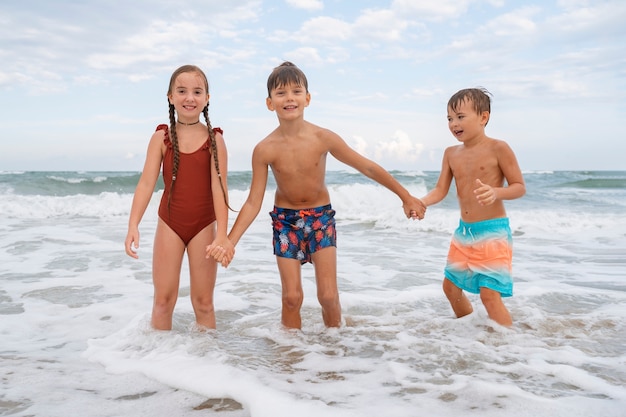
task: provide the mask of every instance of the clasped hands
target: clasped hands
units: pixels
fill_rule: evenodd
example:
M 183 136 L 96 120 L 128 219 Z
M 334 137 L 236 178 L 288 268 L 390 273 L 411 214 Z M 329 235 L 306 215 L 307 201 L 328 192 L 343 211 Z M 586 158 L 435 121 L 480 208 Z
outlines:
M 419 199 L 415 197 L 411 196 L 410 202 L 403 204 L 403 208 L 408 219 L 416 220 L 415 219 L 421 220 L 424 218 L 426 210 L 426 205 Z
M 235 253 L 235 248 L 231 241 L 227 238 L 223 239 L 218 239 L 214 240 L 211 244 L 206 247 L 206 259 L 213 258 L 225 268 L 229 265 L 233 258 Z

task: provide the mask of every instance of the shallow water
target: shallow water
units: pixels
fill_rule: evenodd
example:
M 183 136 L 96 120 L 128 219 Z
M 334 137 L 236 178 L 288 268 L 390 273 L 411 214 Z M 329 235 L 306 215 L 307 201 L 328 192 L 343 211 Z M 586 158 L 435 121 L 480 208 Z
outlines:
M 454 319 L 441 291 L 441 275 L 451 233 L 459 218 L 453 197 L 429 209 L 425 221 L 411 222 L 402 217 L 399 200 L 387 191 L 350 173 L 330 173 L 329 183 L 339 226 L 338 275 L 345 324 L 339 329 L 324 329 L 316 299 L 312 266 L 304 267 L 303 331 L 288 331 L 280 327 L 280 285 L 270 243 L 271 190 L 267 195 L 262 212 L 238 245 L 236 258 L 228 269 L 220 269 L 216 291 L 217 332 L 197 330 L 188 296 L 188 271 L 185 263 L 172 332 L 153 331 L 148 324 L 152 293 L 150 260 L 159 190 L 141 225 L 140 261 L 131 260 L 122 251 L 135 175 L 116 173 L 54 173 L 52 180 L 44 173 L 5 173 L 0 181 L 2 218 L 0 222 L 0 366 L 2 370 L 0 416 L 183 416 L 218 415 L 226 417 L 261 416 L 502 416 L 622 416 L 626 401 L 626 319 L 626 224 L 622 221 L 626 200 L 625 173 L 527 173 L 528 195 L 507 205 L 514 235 L 515 295 L 505 301 L 514 318 L 514 327 L 507 330 L 488 320 L 477 296 L 471 296 L 476 312 L 461 319 Z M 436 181 L 436 173 L 394 173 L 418 197 Z M 238 207 L 245 198 L 248 173 L 234 174 L 231 203 Z M 92 192 L 87 178 L 97 178 L 97 191 Z M 36 182 L 25 189 L 23 175 Z

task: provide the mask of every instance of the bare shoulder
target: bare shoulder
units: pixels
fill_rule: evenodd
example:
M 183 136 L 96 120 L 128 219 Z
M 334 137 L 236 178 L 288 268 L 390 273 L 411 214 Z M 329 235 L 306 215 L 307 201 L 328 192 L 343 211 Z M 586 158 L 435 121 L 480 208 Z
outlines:
M 453 145 L 446 148 L 445 147 L 444 153 L 444 157 L 447 156 L 451 156 L 463 150 L 464 149 L 462 145 Z
M 151 140 L 159 140 L 163 141 L 163 138 L 164 140 L 166 134 L 166 130 L 162 129 L 155 130 L 151 137 Z
M 341 139 L 341 138 L 338 134 L 331 130 L 327 128 L 321 127 L 320 126 L 309 123 L 311 131 L 311 133 L 315 135 L 319 138 L 333 140 Z
M 310 125 L 309 136 L 317 140 L 318 142 L 318 146 L 326 151 L 337 152 L 345 148 L 349 148 L 349 147 L 342 137 L 338 134 L 330 129 L 311 124 Z
M 271 163 L 271 156 L 275 154 L 280 147 L 279 138 L 276 130 L 274 130 L 264 138 L 257 143 L 254 148 L 253 153 L 253 159 L 269 164 Z
M 495 152 L 500 153 L 512 153 L 513 151 L 509 144 L 505 141 L 500 139 L 489 138 L 490 142 L 490 146 Z
M 165 144 L 164 140 L 166 136 L 166 134 L 164 130 L 160 129 L 154 132 L 151 137 L 149 143 L 149 148 L 155 148 L 162 149 L 164 150 L 166 145 Z
M 221 132 L 216 130 L 215 132 L 214 130 L 214 136 L 218 146 L 222 146 L 225 147 L 226 145 L 223 135 Z
M 255 146 L 255 150 L 262 150 L 274 147 L 274 146 L 278 146 L 280 140 L 280 136 L 278 134 L 277 129 L 276 129 L 270 133 L 264 138 L 258 142 Z

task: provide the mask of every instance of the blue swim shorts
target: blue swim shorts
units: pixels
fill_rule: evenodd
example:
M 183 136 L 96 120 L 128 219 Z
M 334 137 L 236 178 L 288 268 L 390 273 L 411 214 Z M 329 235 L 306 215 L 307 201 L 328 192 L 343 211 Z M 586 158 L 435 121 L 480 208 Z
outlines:
M 335 212 L 330 205 L 309 209 L 289 209 L 276 207 L 269 213 L 273 223 L 273 239 L 274 255 L 299 260 L 302 265 L 307 262 L 312 263 L 310 254 L 327 247 L 336 247 Z
M 469 223 L 461 221 L 452 238 L 444 272 L 445 277 L 458 287 L 469 292 L 478 294 L 482 286 L 500 293 L 502 297 L 512 296 L 513 291 L 512 268 L 512 237 L 508 217 Z

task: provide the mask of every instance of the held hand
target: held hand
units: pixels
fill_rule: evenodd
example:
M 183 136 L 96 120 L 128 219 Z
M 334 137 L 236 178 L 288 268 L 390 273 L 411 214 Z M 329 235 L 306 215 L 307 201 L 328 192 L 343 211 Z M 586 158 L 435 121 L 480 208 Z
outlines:
M 497 199 L 495 189 L 489 185 L 483 183 L 478 179 L 475 180 L 476 188 L 474 189 L 474 193 L 479 204 L 482 205 L 489 205 L 494 203 Z
M 127 255 L 133 258 L 138 259 L 137 249 L 139 248 L 139 233 L 137 229 L 133 230 L 129 230 L 127 236 L 125 240 L 125 251 Z
M 235 248 L 231 241 L 227 238 L 221 238 L 213 241 L 206 249 L 206 259 L 212 257 L 218 262 L 225 268 L 229 265 L 233 258 L 235 253 Z
M 415 197 L 411 196 L 410 201 L 403 204 L 403 208 L 407 217 L 407 218 L 415 220 L 416 219 L 421 220 L 425 217 L 426 208 L 425 204 L 419 199 Z

